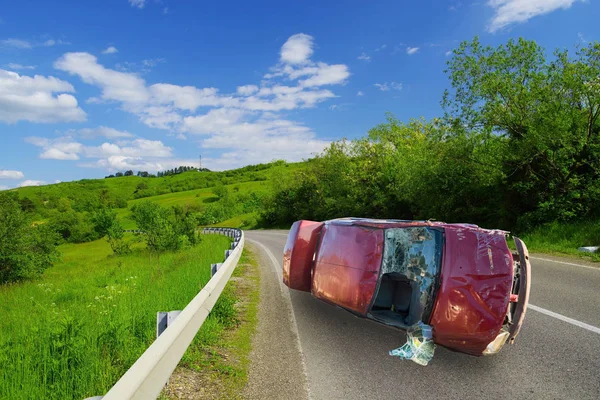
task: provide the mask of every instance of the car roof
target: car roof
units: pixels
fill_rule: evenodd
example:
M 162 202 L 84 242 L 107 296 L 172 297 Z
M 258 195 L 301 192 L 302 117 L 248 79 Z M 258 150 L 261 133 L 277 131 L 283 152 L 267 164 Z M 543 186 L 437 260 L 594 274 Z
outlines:
M 419 226 L 445 228 L 464 229 L 475 230 L 498 234 L 499 233 L 507 234 L 508 232 L 500 230 L 491 230 L 482 228 L 475 224 L 463 223 L 446 223 L 441 221 L 429 220 L 411 220 L 389 219 L 355 218 L 357 217 L 347 217 L 325 221 L 326 224 L 363 226 L 382 229 L 393 228 L 412 227 Z

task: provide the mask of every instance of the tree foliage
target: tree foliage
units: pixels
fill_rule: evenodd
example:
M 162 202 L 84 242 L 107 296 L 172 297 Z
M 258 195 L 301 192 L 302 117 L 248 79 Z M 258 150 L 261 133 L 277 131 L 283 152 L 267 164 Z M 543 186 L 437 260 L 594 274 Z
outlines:
M 348 215 L 391 218 L 431 218 L 451 221 L 470 222 L 525 231 L 546 222 L 575 220 L 600 215 L 600 145 L 598 117 L 600 113 L 600 44 L 594 43 L 578 49 L 573 56 L 565 50 L 556 51 L 551 61 L 546 60 L 544 49 L 534 42 L 521 39 L 494 48 L 484 46 L 476 39 L 461 44 L 447 65 L 452 89 L 445 92 L 442 103 L 446 114 L 430 121 L 414 120 L 404 124 L 389 114 L 387 122 L 370 130 L 367 138 L 334 142 L 291 182 L 278 182 L 273 195 L 266 203 L 263 217 L 268 224 L 282 224 L 303 218 L 320 220 Z
M 197 220 L 195 215 L 191 212 L 182 207 L 166 208 L 152 202 L 145 201 L 132 206 L 132 217 L 139 229 L 143 231 L 145 240 L 148 248 L 154 251 L 175 250 L 190 245 L 196 244 L 198 240 L 196 232 Z
M 15 196 L 8 193 L 0 193 L 0 284 L 38 276 L 58 259 L 58 253 L 56 249 L 58 237 L 47 225 L 34 226 L 31 221 L 23 211 Z

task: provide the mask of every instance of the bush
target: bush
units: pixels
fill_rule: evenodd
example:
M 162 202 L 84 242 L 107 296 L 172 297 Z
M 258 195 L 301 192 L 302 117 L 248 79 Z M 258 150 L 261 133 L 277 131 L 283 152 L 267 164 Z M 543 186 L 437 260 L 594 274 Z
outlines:
M 13 194 L 0 193 L 0 284 L 38 276 L 47 268 L 53 265 L 59 255 L 56 248 L 59 239 L 57 234 L 47 225 L 33 226 L 30 220 L 22 210 L 20 205 Z
M 157 204 L 147 201 L 135 205 L 132 209 L 132 217 L 140 230 L 144 231 L 147 247 L 153 251 L 176 250 L 187 246 L 196 244 L 198 241 L 196 233 L 197 219 L 195 215 L 188 209 L 181 207 L 175 207 L 171 209 L 164 208 Z
M 111 224 L 108 228 L 106 233 L 107 235 L 107 240 L 114 254 L 119 255 L 130 253 L 131 251 L 130 245 L 125 241 L 123 229 L 120 223 L 115 219 L 114 219 Z

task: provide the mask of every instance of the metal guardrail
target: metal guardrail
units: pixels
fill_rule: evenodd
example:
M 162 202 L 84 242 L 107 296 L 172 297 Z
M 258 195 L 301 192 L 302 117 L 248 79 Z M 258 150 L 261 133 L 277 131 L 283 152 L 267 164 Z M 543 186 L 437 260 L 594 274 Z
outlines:
M 202 233 L 220 234 L 233 238 L 232 249 L 225 251 L 225 259 L 223 263 L 211 265 L 213 276 L 194 298 L 169 325 L 122 377 L 108 392 L 105 396 L 92 397 L 87 399 L 120 400 L 144 400 L 157 398 L 188 347 L 221 294 L 240 258 L 244 245 L 244 235 L 241 230 L 230 228 L 203 228 Z

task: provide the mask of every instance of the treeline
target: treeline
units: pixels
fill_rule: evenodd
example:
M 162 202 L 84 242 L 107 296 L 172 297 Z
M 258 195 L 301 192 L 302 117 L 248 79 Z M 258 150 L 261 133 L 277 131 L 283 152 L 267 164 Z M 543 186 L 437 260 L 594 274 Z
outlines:
M 152 174 L 147 171 L 138 171 L 136 174 L 138 177 L 151 178 L 161 177 L 175 175 L 185 172 L 192 171 L 206 172 L 210 172 L 210 170 L 206 168 L 197 168 L 190 166 L 179 166 L 179 167 L 163 171 L 158 171 L 156 175 Z M 135 172 L 132 170 L 128 170 L 124 172 L 117 172 L 104 177 L 109 178 L 133 176 Z
M 574 55 L 565 50 L 556 50 L 550 60 L 546 59 L 544 49 L 534 42 L 521 39 L 494 48 L 484 46 L 476 39 L 460 45 L 446 65 L 451 87 L 445 92 L 442 101 L 445 114 L 428 122 L 423 119 L 402 123 L 389 114 L 387 122 L 370 130 L 367 137 L 355 140 L 335 142 L 312 162 L 307 170 L 298 172 L 295 179 L 276 182 L 274 193 L 266 204 L 262 217 L 267 224 L 285 224 L 301 218 L 320 220 L 345 216 L 444 220 L 450 222 L 472 222 L 488 227 L 499 227 L 523 232 L 552 221 L 569 222 L 600 217 L 600 59 L 600 44 L 596 42 L 577 49 Z

